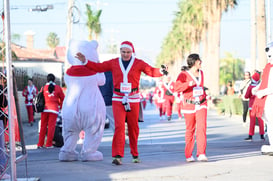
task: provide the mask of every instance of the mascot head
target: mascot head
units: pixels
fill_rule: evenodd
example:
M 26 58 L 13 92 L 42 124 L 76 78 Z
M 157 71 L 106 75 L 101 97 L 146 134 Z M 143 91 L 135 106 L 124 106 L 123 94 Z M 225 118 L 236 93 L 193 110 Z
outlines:
M 269 63 L 273 64 L 273 42 L 272 42 L 268 44 L 267 43 L 267 47 L 265 49 L 268 61 L 268 63 Z
M 67 51 L 67 61 L 72 65 L 82 65 L 82 62 L 76 58 L 75 57 L 78 52 L 83 53 L 81 54 L 85 55 L 86 59 L 93 62 L 98 62 L 99 60 L 97 50 L 98 45 L 97 41 L 93 40 L 91 41 L 87 41 L 81 40 L 83 41 L 77 40 L 70 40 L 69 45 L 69 47 Z

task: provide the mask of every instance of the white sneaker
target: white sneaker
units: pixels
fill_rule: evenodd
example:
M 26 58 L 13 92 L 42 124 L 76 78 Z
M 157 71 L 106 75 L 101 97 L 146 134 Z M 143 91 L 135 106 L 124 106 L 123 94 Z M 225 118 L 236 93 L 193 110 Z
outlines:
M 198 161 L 207 162 L 208 160 L 208 159 L 205 154 L 200 154 L 197 159 Z
M 1 177 L 1 180 L 8 179 L 10 179 L 10 175 L 6 173 Z
M 84 140 L 80 138 L 77 142 L 77 144 L 83 144 Z
M 194 162 L 195 160 L 195 159 L 192 155 L 190 158 L 186 158 L 186 161 L 189 162 Z

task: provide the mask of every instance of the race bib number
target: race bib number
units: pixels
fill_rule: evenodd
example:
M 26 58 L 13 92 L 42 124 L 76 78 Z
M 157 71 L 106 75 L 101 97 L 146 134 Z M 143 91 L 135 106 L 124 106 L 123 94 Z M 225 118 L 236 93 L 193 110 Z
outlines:
M 198 97 L 202 95 L 203 95 L 203 88 L 201 87 L 194 87 L 193 90 L 193 97 Z
M 120 88 L 120 92 L 123 93 L 131 93 L 131 83 L 121 83 Z
M 33 99 L 33 95 L 31 94 L 32 95 L 28 95 L 28 100 L 29 100 Z

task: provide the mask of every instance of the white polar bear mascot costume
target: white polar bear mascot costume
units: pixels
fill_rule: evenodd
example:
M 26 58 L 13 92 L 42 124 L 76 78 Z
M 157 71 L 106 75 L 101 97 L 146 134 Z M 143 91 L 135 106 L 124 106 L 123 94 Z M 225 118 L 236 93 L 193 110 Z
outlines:
M 98 86 L 104 85 L 105 81 L 105 77 L 103 73 L 97 73 L 88 69 L 75 57 L 78 52 L 80 52 L 85 55 L 88 60 L 98 62 L 98 55 L 97 51 L 98 43 L 95 41 L 83 41 L 71 40 L 69 46 L 67 53 L 67 60 L 72 65 L 67 71 L 64 78 L 67 88 L 66 96 L 65 97 L 62 108 L 63 132 L 64 144 L 59 153 L 59 161 L 74 161 L 80 159 L 83 161 L 95 161 L 103 159 L 103 154 L 97 150 L 101 142 L 104 130 L 106 113 L 105 103 Z M 85 131 L 85 136 L 80 156 L 76 150 L 77 142 L 79 138 L 79 134 L 82 130 Z
M 261 150 L 262 154 L 267 154 L 273 156 L 273 109 L 272 105 L 273 101 L 273 42 L 270 42 L 265 49 L 268 61 L 268 62 L 263 70 L 262 75 L 261 83 L 253 90 L 253 93 L 257 96 L 252 107 L 252 113 L 257 116 L 259 117 L 260 115 L 267 125 L 267 130 L 269 142 L 269 145 L 262 145 Z

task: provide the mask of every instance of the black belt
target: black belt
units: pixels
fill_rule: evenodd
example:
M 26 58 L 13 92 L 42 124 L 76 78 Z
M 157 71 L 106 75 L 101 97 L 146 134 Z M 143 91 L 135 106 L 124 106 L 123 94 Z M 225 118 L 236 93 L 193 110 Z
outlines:
M 133 88 L 132 90 L 131 88 L 131 93 L 137 92 L 138 90 L 138 88 Z M 114 91 L 116 92 L 120 92 L 120 89 L 115 88 Z
M 207 100 L 205 98 L 200 101 L 195 101 L 187 99 L 186 98 L 186 103 L 191 104 L 199 105 L 205 102 Z

